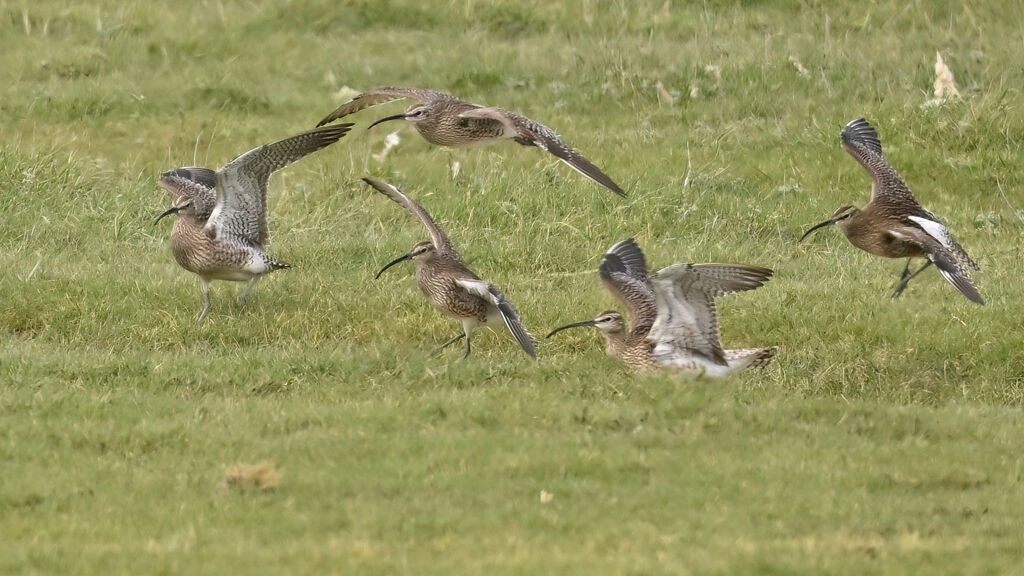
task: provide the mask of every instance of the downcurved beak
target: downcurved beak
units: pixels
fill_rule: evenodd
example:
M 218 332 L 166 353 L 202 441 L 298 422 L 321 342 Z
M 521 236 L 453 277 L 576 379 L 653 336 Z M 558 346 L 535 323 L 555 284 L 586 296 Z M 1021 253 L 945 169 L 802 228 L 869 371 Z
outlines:
M 596 320 L 589 320 L 587 321 L 578 322 L 566 325 L 555 329 L 548 334 L 545 338 L 549 338 L 560 331 L 572 328 L 588 326 L 596 326 Z
M 831 219 L 825 221 L 814 226 L 805 232 L 803 236 L 798 240 L 798 243 L 801 242 L 812 233 L 817 230 L 823 227 L 835 224 L 835 220 Z
M 394 260 L 389 263 L 384 267 L 376 274 L 375 279 L 378 279 L 383 273 L 385 271 L 392 266 L 404 261 L 411 260 L 413 256 L 412 257 L 412 253 L 408 253 Z
M 391 116 L 386 117 L 378 120 L 372 123 L 367 129 L 368 130 L 372 128 L 378 124 L 389 121 L 406 119 L 406 115 L 404 114 L 399 114 Z
M 185 208 L 191 204 L 187 204 L 183 206 L 176 206 L 169 209 L 160 215 L 154 222 L 154 226 L 163 218 L 172 214 L 177 214 L 181 210 Z

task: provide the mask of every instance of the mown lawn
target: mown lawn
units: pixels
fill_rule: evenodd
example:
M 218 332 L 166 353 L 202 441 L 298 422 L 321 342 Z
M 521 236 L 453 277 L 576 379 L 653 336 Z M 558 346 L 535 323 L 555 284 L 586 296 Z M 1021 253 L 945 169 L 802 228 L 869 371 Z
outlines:
M 1024 301 L 1017 276 L 1024 262 L 1022 5 L 1018 2 L 790 2 L 286 0 L 260 2 L 0 1 L 0 529 L 0 572 L 32 574 L 1004 574 L 1019 571 L 1023 551 Z M 722 337 L 730 347 L 780 346 L 772 367 L 717 383 L 665 375 L 635 377 L 605 354 L 597 332 L 578 330 L 540 343 L 538 362 L 530 362 L 506 333 L 479 332 L 467 362 L 456 351 L 430 356 L 459 327 L 428 306 L 406 265 L 373 280 L 378 269 L 427 235 L 417 221 L 359 181 L 368 174 L 401 186 L 436 216 L 477 273 L 503 288 L 535 335 L 618 306 L 596 278 L 601 253 L 619 239 L 635 237 L 655 269 L 675 262 L 744 262 L 776 269 L 768 286 L 721 301 Z M 553 127 L 630 192 L 620 200 L 537 149 L 503 146 L 454 152 L 429 146 L 407 125 L 365 126 L 406 106 L 402 102 L 359 113 L 350 136 L 273 177 L 269 197 L 274 254 L 295 267 L 266 277 L 247 307 L 234 303 L 239 285 L 215 283 L 211 318 L 199 325 L 200 283 L 172 261 L 169 222 L 152 223 L 171 201 L 155 184 L 161 171 L 190 164 L 218 167 L 250 148 L 306 130 L 353 93 L 383 85 L 430 87 L 521 112 Z M 801 233 L 843 205 L 867 202 L 870 180 L 838 144 L 841 125 L 863 115 L 878 128 L 886 154 L 928 208 L 943 218 L 983 269 L 975 277 L 988 305 L 974 306 L 931 270 L 895 301 L 889 297 L 903 264 L 860 253 L 833 229 L 798 244 Z M 277 470 L 277 486 L 264 490 L 226 487 L 229 468 L 262 462 Z M 930 105 L 937 50 L 955 74 L 962 99 Z M 402 142 L 379 161 L 387 134 L 397 128 Z

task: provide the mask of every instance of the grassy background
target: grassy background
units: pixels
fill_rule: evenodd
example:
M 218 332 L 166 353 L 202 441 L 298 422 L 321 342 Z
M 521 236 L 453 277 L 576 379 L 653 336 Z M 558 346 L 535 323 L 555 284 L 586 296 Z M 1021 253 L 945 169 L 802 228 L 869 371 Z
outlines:
M 63 2 L 0 0 L 0 571 L 15 573 L 819 574 L 824 573 L 1010 573 L 1024 555 L 1022 295 L 1016 280 L 1022 259 L 1023 10 L 1019 2 L 852 2 L 475 1 Z M 721 325 L 728 346 L 781 346 L 773 367 L 723 382 L 692 382 L 665 375 L 636 378 L 604 355 L 598 334 L 579 330 L 542 344 L 539 363 L 528 362 L 507 334 L 479 333 L 470 360 L 428 354 L 458 328 L 427 305 L 406 266 L 373 281 L 373 272 L 426 235 L 414 219 L 358 181 L 369 173 L 402 186 L 434 213 L 478 273 L 502 287 L 536 335 L 616 305 L 595 277 L 601 253 L 616 240 L 635 236 L 655 268 L 681 261 L 735 261 L 773 267 L 777 277 L 763 289 L 723 300 Z M 171 201 L 154 183 L 162 170 L 193 164 L 218 167 L 247 149 L 306 129 L 355 91 L 383 85 L 427 86 L 525 113 L 555 128 L 630 192 L 624 202 L 539 151 L 510 145 L 455 153 L 428 146 L 406 126 L 399 146 L 378 163 L 387 129 L 362 130 L 372 119 L 404 109 L 399 103 L 354 116 L 358 128 L 337 145 L 274 176 L 270 192 L 272 252 L 295 268 L 268 276 L 245 309 L 233 302 L 240 285 L 216 284 L 210 320 L 198 326 L 199 282 L 174 264 L 168 248 L 169 224 L 151 222 Z M 899 301 L 888 298 L 903 264 L 858 252 L 833 229 L 797 245 L 800 234 L 842 205 L 866 202 L 870 180 L 837 143 L 842 124 L 863 115 L 877 125 L 887 154 L 926 206 L 944 219 L 983 268 L 977 279 L 988 306 L 975 307 L 932 271 L 915 281 Z M 228 466 L 269 461 L 282 475 L 275 491 L 232 491 L 221 487 Z M 963 101 L 928 107 L 937 49 L 955 72 Z M 659 99 L 658 82 L 675 100 Z

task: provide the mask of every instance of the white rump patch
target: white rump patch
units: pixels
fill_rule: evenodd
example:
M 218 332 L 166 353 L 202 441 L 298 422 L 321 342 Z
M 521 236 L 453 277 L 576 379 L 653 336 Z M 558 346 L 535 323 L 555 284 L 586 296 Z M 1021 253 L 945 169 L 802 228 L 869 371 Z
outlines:
M 940 242 L 947 249 L 953 249 L 952 242 L 952 237 L 950 231 L 943 224 L 925 218 L 914 216 L 908 216 L 908 218 L 917 224 L 929 235 Z

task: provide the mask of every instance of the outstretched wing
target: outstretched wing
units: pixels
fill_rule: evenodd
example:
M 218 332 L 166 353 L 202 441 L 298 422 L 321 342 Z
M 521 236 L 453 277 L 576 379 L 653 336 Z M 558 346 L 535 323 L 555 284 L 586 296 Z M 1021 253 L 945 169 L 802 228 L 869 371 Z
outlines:
M 676 357 L 695 352 L 720 365 L 727 366 L 728 362 L 721 343 L 715 301 L 717 297 L 734 292 L 754 289 L 763 285 L 772 275 L 772 271 L 765 268 L 734 264 L 677 264 L 660 270 L 650 279 L 657 302 L 657 316 L 648 338 L 654 345 L 653 355 L 661 363 L 672 363 Z
M 937 267 L 943 276 L 966 297 L 977 304 L 984 305 L 984 301 L 973 282 L 966 266 L 979 270 L 978 266 L 958 243 L 947 227 L 937 221 L 910 215 L 909 220 L 916 224 L 918 232 L 913 240 L 925 250 L 929 258 Z
M 185 197 L 191 200 L 197 216 L 200 220 L 205 220 L 210 216 L 216 204 L 216 173 L 210 169 L 198 167 L 184 167 L 164 172 L 159 179 L 159 185 L 165 190 L 177 197 Z
M 881 204 L 898 204 L 902 210 L 928 217 L 932 215 L 921 207 L 900 175 L 888 162 L 883 155 L 881 141 L 875 128 L 863 117 L 847 123 L 841 133 L 841 142 L 845 150 L 862 165 L 872 178 L 872 201 Z
M 188 181 L 210 189 L 214 189 L 216 185 L 216 171 L 207 168 L 197 167 L 182 167 L 164 173 L 161 177 L 161 185 L 167 190 L 172 193 L 177 193 L 176 189 L 167 186 L 164 182 L 181 181 Z
M 587 159 L 577 150 L 565 143 L 555 131 L 542 124 L 527 117 L 498 108 L 490 107 L 483 107 L 463 112 L 460 116 L 468 118 L 489 119 L 499 123 L 504 127 L 505 134 L 523 145 L 536 146 L 550 153 L 586 177 L 625 198 L 625 192 L 609 177 Z
M 526 353 L 536 359 L 534 338 L 524 327 L 517 311 L 496 286 L 482 280 L 460 279 L 455 282 L 467 292 L 484 299 L 497 309 L 510 332 Z
M 631 321 L 631 334 L 644 336 L 649 332 L 657 314 L 657 307 L 655 297 L 648 280 L 648 274 L 644 254 L 633 239 L 627 239 L 612 246 L 603 257 L 599 269 L 599 274 L 604 285 L 626 308 Z
M 435 248 L 440 252 L 451 254 L 455 252 L 449 239 L 442 229 L 438 226 L 427 211 L 398 188 L 388 183 L 369 177 L 364 177 L 363 181 L 393 201 L 402 206 L 418 217 L 427 229 L 430 235 Z
M 341 105 L 328 115 L 318 122 L 317 127 L 322 126 L 343 117 L 373 106 L 401 99 L 410 98 L 416 100 L 420 103 L 434 99 L 453 98 L 449 95 L 438 91 L 422 89 L 397 87 L 384 87 L 359 94 Z
M 217 203 L 207 225 L 208 233 L 211 229 L 218 237 L 227 234 L 264 245 L 269 237 L 266 215 L 266 195 L 267 181 L 272 173 L 309 154 L 336 142 L 348 132 L 353 124 L 339 124 L 310 131 L 273 143 L 264 145 L 243 154 L 216 172 L 217 190 Z

